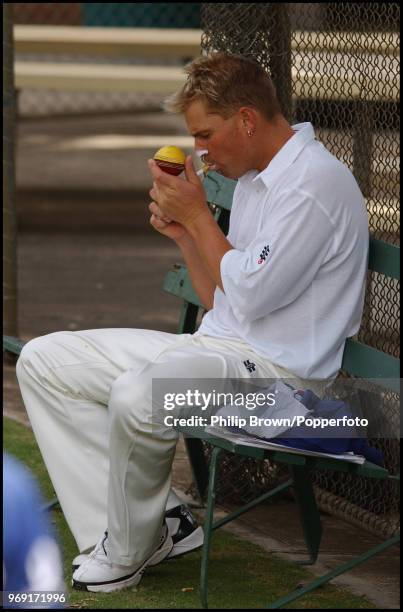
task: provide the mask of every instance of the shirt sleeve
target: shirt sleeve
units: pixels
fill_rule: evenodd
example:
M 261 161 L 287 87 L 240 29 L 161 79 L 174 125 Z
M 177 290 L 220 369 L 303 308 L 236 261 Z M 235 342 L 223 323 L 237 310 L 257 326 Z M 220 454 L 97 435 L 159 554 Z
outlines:
M 328 215 L 320 203 L 309 194 L 301 191 L 292 190 L 283 193 L 276 201 L 274 209 L 267 214 L 262 228 L 251 243 L 243 250 L 233 249 L 226 252 L 219 264 L 224 291 L 235 316 L 241 323 L 258 319 L 294 301 L 311 284 L 332 246 L 335 232 Z

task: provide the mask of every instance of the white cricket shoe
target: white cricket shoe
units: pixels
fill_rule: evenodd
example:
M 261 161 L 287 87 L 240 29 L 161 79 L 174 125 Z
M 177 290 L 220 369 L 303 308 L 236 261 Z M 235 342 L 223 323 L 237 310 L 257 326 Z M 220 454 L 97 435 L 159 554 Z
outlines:
M 173 547 L 171 551 L 167 556 L 166 559 L 176 558 L 198 549 L 203 545 L 204 537 L 203 529 L 198 524 L 194 516 L 186 505 L 181 505 L 173 508 L 165 513 L 165 518 L 168 528 L 173 540 Z M 74 572 L 88 557 L 90 553 L 81 553 L 73 559 L 72 566 Z M 153 563 L 148 564 L 153 566 Z
M 173 542 L 166 523 L 164 523 L 159 542 L 155 550 L 147 559 L 140 563 L 130 566 L 115 564 L 108 560 L 108 532 L 106 531 L 103 537 L 94 549 L 74 572 L 72 578 L 72 584 L 74 589 L 95 592 L 112 592 L 137 585 L 140 581 L 144 572 L 148 565 L 155 565 L 164 560 L 171 551 L 173 546 Z

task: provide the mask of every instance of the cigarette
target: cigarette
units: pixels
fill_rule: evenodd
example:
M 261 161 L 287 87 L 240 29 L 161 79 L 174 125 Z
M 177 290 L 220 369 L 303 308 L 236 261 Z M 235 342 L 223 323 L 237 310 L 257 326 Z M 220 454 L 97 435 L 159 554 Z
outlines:
M 208 170 L 208 166 L 209 165 L 204 162 L 203 157 L 208 154 L 208 150 L 196 150 L 195 153 L 200 159 L 203 163 L 203 167 L 198 171 L 196 172 L 197 176 L 201 177 L 205 176 Z
M 209 169 L 209 165 L 204 163 L 202 168 L 196 172 L 197 176 L 202 177 L 206 176 L 207 173 Z

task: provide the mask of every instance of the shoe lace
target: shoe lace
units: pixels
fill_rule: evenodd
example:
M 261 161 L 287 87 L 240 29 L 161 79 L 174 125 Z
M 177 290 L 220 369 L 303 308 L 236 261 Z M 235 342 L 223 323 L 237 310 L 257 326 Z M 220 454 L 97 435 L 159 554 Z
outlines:
M 106 530 L 101 540 L 97 544 L 94 549 L 83 563 L 82 567 L 87 564 L 92 560 L 96 560 L 97 563 L 104 564 L 110 564 L 107 553 L 107 547 L 108 531 Z M 156 550 L 162 546 L 169 534 L 169 530 L 165 521 L 162 529 L 158 546 L 157 546 Z M 145 569 L 144 570 L 140 573 L 144 573 Z
M 106 530 L 101 540 L 97 544 L 94 549 L 89 555 L 88 560 L 95 559 L 99 562 L 107 562 L 107 554 L 106 543 L 108 536 L 108 531 Z

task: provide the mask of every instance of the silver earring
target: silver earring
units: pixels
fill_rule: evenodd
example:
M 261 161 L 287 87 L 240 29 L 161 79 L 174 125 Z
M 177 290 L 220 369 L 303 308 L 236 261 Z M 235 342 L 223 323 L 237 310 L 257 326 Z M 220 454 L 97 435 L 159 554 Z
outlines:
M 253 131 L 252 130 L 248 130 L 247 133 L 249 137 L 252 137 L 253 133 Z

